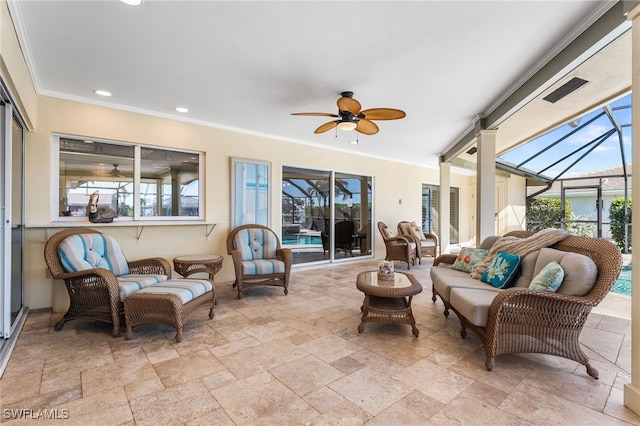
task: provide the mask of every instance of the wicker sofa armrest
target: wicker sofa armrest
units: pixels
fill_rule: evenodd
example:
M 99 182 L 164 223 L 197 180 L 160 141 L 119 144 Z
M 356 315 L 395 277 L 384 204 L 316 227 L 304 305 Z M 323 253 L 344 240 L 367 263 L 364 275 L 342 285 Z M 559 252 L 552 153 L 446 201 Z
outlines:
M 453 265 L 457 257 L 457 255 L 453 254 L 443 254 L 439 256 L 434 260 L 433 265 L 434 266 L 443 265 L 441 266 Z
M 132 261 L 128 261 L 128 265 L 130 270 L 130 273 L 135 274 L 155 274 L 166 275 L 167 277 L 171 277 L 171 267 L 169 262 L 163 258 L 156 257 L 152 258 L 148 258 Z
M 564 324 L 570 326 L 576 324 L 575 310 L 587 309 L 587 312 L 597 304 L 592 298 L 564 295 L 553 292 L 538 291 L 525 288 L 514 288 L 502 290 L 494 299 L 489 310 L 489 322 L 494 321 L 501 323 L 526 324 L 532 326 L 552 323 L 560 326 Z
M 424 239 L 427 240 L 432 240 L 436 246 L 438 243 L 438 239 L 436 235 L 432 233 L 424 233 Z
M 598 371 L 590 365 L 588 359 L 579 346 L 579 336 L 591 310 L 598 303 L 593 298 L 562 295 L 557 293 L 553 293 L 530 290 L 526 288 L 510 288 L 499 293 L 494 299 L 490 307 L 486 332 L 486 344 L 485 348 L 487 356 L 485 364 L 488 370 L 493 370 L 495 357 L 501 354 L 521 352 L 543 353 L 572 359 L 586 365 L 588 375 L 598 378 Z
M 396 236 L 394 237 L 388 238 L 386 239 L 386 243 L 392 243 L 390 244 L 398 243 L 405 244 L 409 245 L 412 242 L 416 243 L 412 236 Z

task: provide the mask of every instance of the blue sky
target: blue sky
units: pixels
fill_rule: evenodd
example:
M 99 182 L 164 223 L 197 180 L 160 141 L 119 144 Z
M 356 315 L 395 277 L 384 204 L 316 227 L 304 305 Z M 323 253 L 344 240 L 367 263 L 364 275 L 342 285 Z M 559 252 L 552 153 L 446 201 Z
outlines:
M 521 167 L 539 172 L 580 147 L 586 148 L 542 173 L 550 177 L 555 177 L 568 167 L 582 155 L 590 149 L 585 146 L 615 127 L 604 113 L 602 116 L 529 162 Z M 605 141 L 567 171 L 562 177 L 569 177 L 589 172 L 621 166 L 622 160 L 620 149 L 620 143 L 616 132 L 612 136 L 608 137 Z M 502 155 L 502 159 L 515 164 L 519 164 L 538 153 L 575 129 L 567 124 L 558 128 L 511 151 Z M 618 121 L 622 126 L 622 138 L 626 163 L 631 164 L 631 108 L 617 108 L 630 105 L 632 100 L 630 94 L 610 104 Z M 580 126 L 603 112 L 603 108 L 600 108 L 580 119 Z

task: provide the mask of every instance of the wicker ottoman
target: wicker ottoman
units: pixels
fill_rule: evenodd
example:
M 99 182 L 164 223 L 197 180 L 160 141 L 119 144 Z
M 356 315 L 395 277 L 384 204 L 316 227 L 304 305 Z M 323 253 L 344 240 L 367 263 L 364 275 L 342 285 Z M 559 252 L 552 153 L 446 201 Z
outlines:
M 209 318 L 214 318 L 213 310 L 215 297 L 215 290 L 213 281 L 204 279 L 176 279 L 162 282 L 142 289 L 127 297 L 124 302 L 126 329 L 125 339 L 132 339 L 132 327 L 146 323 L 160 323 L 176 328 L 176 342 L 182 341 L 182 330 L 183 326 L 193 314 L 201 309 L 209 309 Z

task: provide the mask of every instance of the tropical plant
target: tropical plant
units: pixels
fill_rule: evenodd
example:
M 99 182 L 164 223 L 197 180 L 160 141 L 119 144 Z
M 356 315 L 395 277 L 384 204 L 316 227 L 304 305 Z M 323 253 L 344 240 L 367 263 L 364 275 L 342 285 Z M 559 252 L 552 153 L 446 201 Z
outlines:
M 625 228 L 628 224 L 628 235 L 626 240 L 628 243 L 628 248 L 631 252 L 631 238 L 632 234 L 631 229 L 632 200 L 628 198 L 628 207 L 625 215 L 625 198 L 617 198 L 610 203 L 609 213 L 611 234 L 616 244 L 621 250 L 625 251 Z
M 586 215 L 576 215 L 572 213 L 571 216 L 571 227 L 572 233 L 579 236 L 588 237 L 594 237 L 595 233 L 596 225 L 593 223 L 587 223 L 583 222 L 590 218 Z
M 550 228 L 560 228 L 562 223 L 562 217 L 561 200 L 558 198 L 534 198 L 527 200 L 527 211 L 526 216 L 527 230 L 533 232 L 537 232 L 543 229 Z M 564 218 L 565 222 L 569 222 L 572 216 L 570 201 L 565 201 Z

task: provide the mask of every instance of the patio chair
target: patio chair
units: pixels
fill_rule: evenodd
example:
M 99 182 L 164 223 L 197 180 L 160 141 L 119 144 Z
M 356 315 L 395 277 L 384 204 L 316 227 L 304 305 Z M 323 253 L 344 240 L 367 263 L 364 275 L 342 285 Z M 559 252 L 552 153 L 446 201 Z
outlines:
M 420 227 L 415 221 L 411 222 L 407 221 L 402 221 L 397 224 L 398 234 L 400 235 L 412 237 L 416 243 L 416 257 L 421 265 L 421 258 L 427 256 L 436 257 L 438 244 L 438 240 L 436 235 L 432 233 L 424 233 Z
M 238 226 L 229 233 L 226 243 L 228 254 L 232 256 L 236 279 L 233 286 L 237 287 L 238 299 L 242 299 L 242 292 L 249 288 L 260 286 L 279 286 L 284 287 L 284 295 L 288 294 L 289 279 L 292 262 L 292 253 L 290 249 L 282 248 L 278 237 L 270 228 L 255 224 Z
M 385 243 L 386 251 L 385 260 L 395 260 L 402 261 L 407 263 L 407 269 L 410 269 L 412 263 L 415 265 L 416 255 L 416 243 L 413 238 L 400 235 L 394 236 L 390 228 L 382 222 L 378 222 L 377 225 Z
M 62 279 L 65 283 L 70 299 L 69 309 L 55 326 L 55 330 L 61 330 L 66 322 L 75 319 L 91 319 L 113 324 L 112 333 L 114 337 L 120 335 L 120 325 L 124 323 L 124 311 L 123 300 L 129 294 L 143 287 L 167 280 L 171 275 L 171 266 L 167 260 L 160 258 L 148 258 L 135 261 L 127 261 L 116 240 L 93 229 L 85 228 L 71 228 L 56 233 L 45 243 L 44 256 L 48 269 L 54 279 Z

